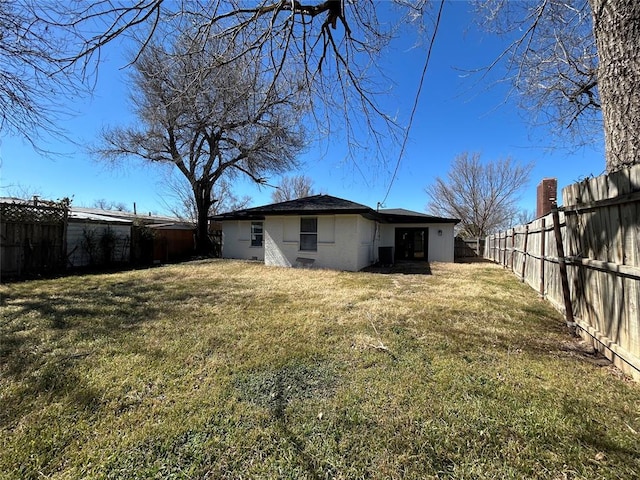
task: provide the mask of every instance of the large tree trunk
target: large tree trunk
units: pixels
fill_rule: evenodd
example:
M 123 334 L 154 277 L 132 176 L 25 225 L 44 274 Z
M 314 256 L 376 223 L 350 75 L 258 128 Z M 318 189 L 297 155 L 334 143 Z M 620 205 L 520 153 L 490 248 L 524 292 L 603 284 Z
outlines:
M 598 86 L 601 100 L 605 137 L 606 171 L 611 172 L 640 162 L 640 0 L 589 0 L 593 13 L 593 25 L 599 59 L 598 76 Z
M 209 236 L 208 229 L 209 231 L 209 212 L 211 205 L 211 186 L 207 186 L 203 187 L 198 183 L 194 189 L 197 214 L 196 237 L 196 250 L 199 255 L 209 255 L 213 250 L 213 245 Z

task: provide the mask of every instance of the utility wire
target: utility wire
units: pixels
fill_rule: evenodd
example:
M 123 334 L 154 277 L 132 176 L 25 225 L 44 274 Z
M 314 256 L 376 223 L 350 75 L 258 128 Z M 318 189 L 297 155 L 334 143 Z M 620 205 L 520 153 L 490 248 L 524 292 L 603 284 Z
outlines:
M 414 101 L 408 125 L 404 135 L 401 150 L 398 157 L 394 171 L 384 198 L 378 205 L 383 205 L 386 201 L 396 178 L 405 149 L 418 105 L 419 99 L 428 67 L 435 39 L 440 22 L 445 0 L 441 0 L 433 33 L 431 37 L 424 66 L 422 72 L 417 92 Z

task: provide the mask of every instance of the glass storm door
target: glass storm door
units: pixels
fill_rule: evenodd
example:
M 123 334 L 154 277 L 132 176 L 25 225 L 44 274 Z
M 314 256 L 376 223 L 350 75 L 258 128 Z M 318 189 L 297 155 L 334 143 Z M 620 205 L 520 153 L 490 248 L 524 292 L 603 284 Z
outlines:
M 395 235 L 395 260 L 428 260 L 428 228 L 396 228 Z

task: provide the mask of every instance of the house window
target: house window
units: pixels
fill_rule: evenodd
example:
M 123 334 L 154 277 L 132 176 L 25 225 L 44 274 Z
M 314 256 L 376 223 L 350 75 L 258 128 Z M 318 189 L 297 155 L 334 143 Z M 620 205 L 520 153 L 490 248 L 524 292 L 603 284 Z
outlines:
M 251 247 L 263 247 L 263 222 L 251 222 Z
M 300 221 L 300 247 L 299 247 L 301 251 L 317 251 L 317 218 L 301 218 Z

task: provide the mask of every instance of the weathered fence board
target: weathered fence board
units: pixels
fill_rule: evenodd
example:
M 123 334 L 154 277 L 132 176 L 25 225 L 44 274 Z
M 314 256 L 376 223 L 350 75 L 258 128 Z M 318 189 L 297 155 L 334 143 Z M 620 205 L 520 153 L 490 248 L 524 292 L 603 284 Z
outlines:
M 559 218 L 570 297 L 570 307 L 583 336 L 593 340 L 595 345 L 625 371 L 640 379 L 640 165 L 622 171 L 585 180 L 563 189 L 563 205 Z M 558 252 L 555 241 L 552 216 L 548 215 L 525 225 L 486 238 L 485 257 L 513 270 L 516 275 L 534 288 L 561 311 L 565 312 Z
M 467 258 L 483 257 L 485 238 L 477 239 L 479 238 L 470 239 L 455 237 L 454 242 L 454 258 L 458 259 Z

